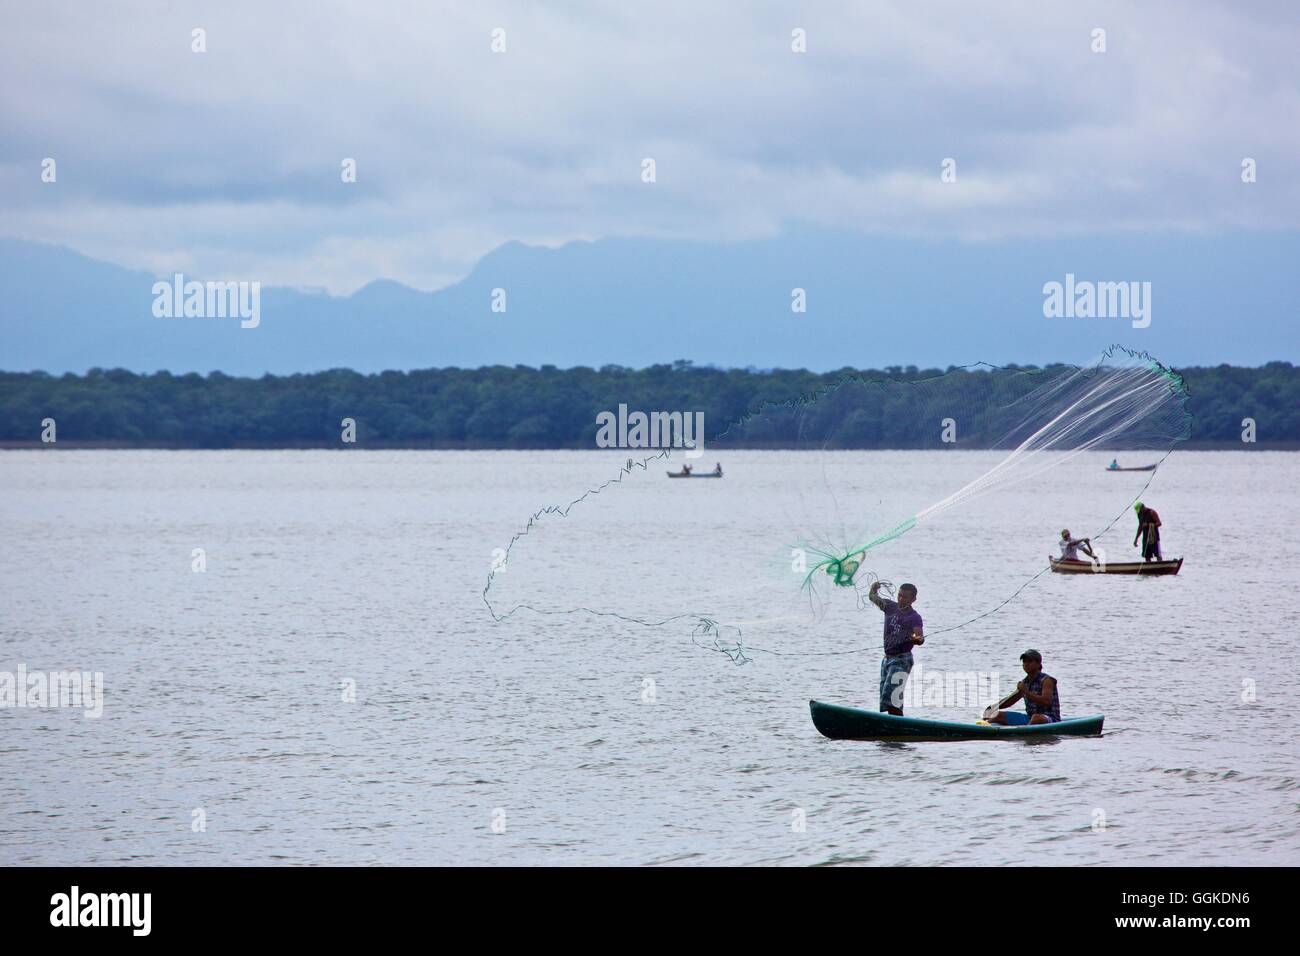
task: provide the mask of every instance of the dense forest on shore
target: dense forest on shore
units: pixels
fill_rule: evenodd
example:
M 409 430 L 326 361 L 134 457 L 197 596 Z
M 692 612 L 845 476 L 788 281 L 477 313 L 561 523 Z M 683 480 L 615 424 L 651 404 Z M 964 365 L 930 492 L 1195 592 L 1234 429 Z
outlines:
M 309 374 L 240 379 L 219 373 L 175 375 L 165 372 L 142 375 L 119 369 L 55 376 L 40 372 L 0 372 L 0 443 L 40 445 L 44 419 L 56 422 L 58 444 L 206 448 L 259 447 L 339 447 L 342 419 L 354 419 L 358 447 L 465 448 L 594 448 L 598 412 L 628 409 L 704 412 L 707 439 L 765 402 L 785 401 L 812 394 L 852 374 L 884 382 L 883 399 L 860 415 L 849 447 L 878 448 L 932 447 L 937 443 L 935 428 L 927 426 L 923 440 L 896 423 L 932 418 L 932 408 L 912 407 L 908 389 L 888 389 L 889 383 L 931 381 L 924 393 L 932 405 L 937 391 L 950 390 L 947 403 L 959 405 L 963 389 L 978 387 L 988 370 L 900 368 L 813 373 L 805 370 L 726 370 L 680 362 L 636 370 L 617 366 L 565 369 L 494 366 L 475 369 L 432 369 L 364 375 L 344 368 Z M 1242 446 L 1243 419 L 1254 419 L 1260 446 L 1300 444 L 1300 369 L 1284 361 L 1255 368 L 1221 366 L 1182 369 L 1192 421 L 1189 445 Z M 776 447 L 798 444 L 777 433 L 758 443 Z

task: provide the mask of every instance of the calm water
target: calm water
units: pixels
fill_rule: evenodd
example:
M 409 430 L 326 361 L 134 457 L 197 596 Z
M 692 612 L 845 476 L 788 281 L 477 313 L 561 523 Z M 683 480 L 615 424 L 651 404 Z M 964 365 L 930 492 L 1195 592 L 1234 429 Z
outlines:
M 1008 687 L 1026 645 L 1041 649 L 1069 714 L 1106 713 L 1104 738 L 1036 742 L 889 744 L 828 742 L 810 725 L 808 698 L 870 705 L 876 692 L 881 616 L 846 588 L 811 599 L 791 569 L 790 545 L 823 535 L 835 542 L 938 501 L 998 458 L 980 453 L 726 453 L 724 481 L 665 481 L 662 462 L 539 524 L 514 547 L 489 596 L 498 613 L 530 605 L 496 623 L 481 595 L 493 556 L 539 507 L 563 504 L 617 472 L 619 457 L 597 453 L 137 452 L 0 452 L 0 671 L 103 671 L 106 704 L 99 720 L 72 709 L 0 709 L 0 864 L 446 863 L 1300 864 L 1300 759 L 1294 707 L 1300 691 L 1296 453 L 1175 452 L 1142 495 L 1165 519 L 1164 553 L 1188 558 L 1175 579 L 1041 576 L 996 614 L 941 634 L 1004 600 L 1042 567 L 1061 527 L 1093 533 L 1122 511 L 1151 475 L 1103 473 L 1104 456 L 1082 456 L 1049 476 L 955 508 L 878 551 L 872 567 L 891 581 L 915 580 L 931 639 L 915 655 L 925 670 L 998 672 Z M 689 612 L 739 629 L 751 663 L 741 665 L 692 639 L 689 619 L 654 628 L 631 623 Z M 1098 540 L 1113 561 L 1133 555 L 1131 514 Z M 973 720 L 984 702 L 937 703 L 910 708 L 912 714 Z M 206 550 L 207 571 L 192 571 L 193 549 Z M 605 615 L 555 613 L 584 605 Z

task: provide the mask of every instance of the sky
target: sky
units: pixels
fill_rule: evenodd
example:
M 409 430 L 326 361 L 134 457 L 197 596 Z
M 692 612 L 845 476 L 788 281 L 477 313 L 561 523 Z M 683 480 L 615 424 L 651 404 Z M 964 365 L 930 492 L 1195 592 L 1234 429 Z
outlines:
M 118 2 L 0 1 L 0 236 L 54 243 L 124 267 L 348 292 L 381 277 L 430 291 L 456 282 L 488 251 L 511 240 L 546 246 L 614 236 L 733 242 L 822 229 L 974 243 L 1038 237 L 1262 233 L 1300 226 L 1300 65 L 1300 8 L 1291 3 L 867 2 L 768 3 L 304 2 Z M 1258 182 L 1242 183 L 1242 160 L 1256 162 Z M 356 160 L 357 182 L 341 182 L 341 163 Z M 40 181 L 45 158 L 56 160 L 57 182 Z M 941 182 L 941 163 L 956 160 L 956 182 Z M 645 158 L 655 160 L 656 182 L 641 181 Z M 791 50 L 796 29 L 806 31 L 806 53 Z M 205 30 L 206 52 L 194 52 L 193 30 Z M 504 30 L 505 52 L 493 52 L 493 30 Z M 1105 52 L 1093 52 L 1097 28 L 1105 29 Z

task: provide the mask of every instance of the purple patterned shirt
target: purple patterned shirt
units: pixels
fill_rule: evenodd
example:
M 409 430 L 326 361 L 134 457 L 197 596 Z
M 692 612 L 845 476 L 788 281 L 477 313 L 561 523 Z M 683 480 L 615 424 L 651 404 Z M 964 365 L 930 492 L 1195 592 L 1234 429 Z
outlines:
M 923 628 L 922 617 L 912 608 L 902 612 L 896 602 L 883 599 L 882 604 L 885 615 L 884 626 L 884 653 L 888 658 L 911 652 L 914 646 L 911 639 L 915 630 Z

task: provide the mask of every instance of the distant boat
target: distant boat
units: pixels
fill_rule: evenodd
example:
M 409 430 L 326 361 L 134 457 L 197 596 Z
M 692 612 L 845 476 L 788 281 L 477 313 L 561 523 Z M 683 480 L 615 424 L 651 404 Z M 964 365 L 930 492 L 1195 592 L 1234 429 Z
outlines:
M 719 479 L 723 477 L 722 473 L 715 472 L 693 473 L 671 472 L 667 472 L 668 478 L 715 478 Z
M 1157 464 L 1152 464 L 1143 466 L 1131 467 L 1107 466 L 1106 471 L 1111 472 L 1146 472 L 1153 471 L 1157 468 Z
M 1110 562 L 1095 565 L 1089 562 L 1080 560 L 1058 559 L 1049 556 L 1051 570 L 1056 573 L 1077 574 L 1117 574 L 1150 576 L 1155 575 L 1176 575 L 1183 564 L 1183 558 L 1173 560 L 1148 562 L 1143 561 L 1133 562 Z

